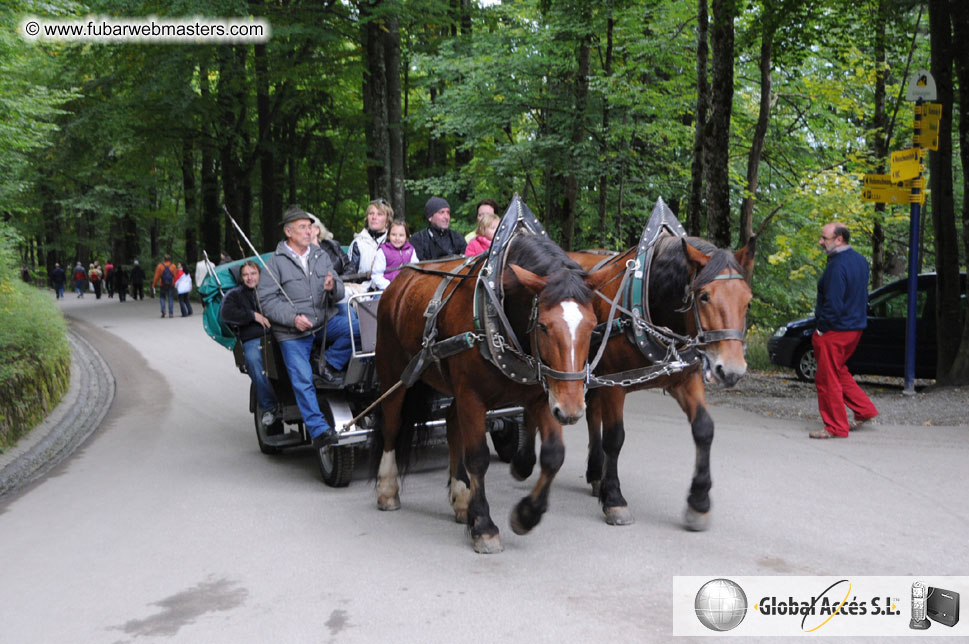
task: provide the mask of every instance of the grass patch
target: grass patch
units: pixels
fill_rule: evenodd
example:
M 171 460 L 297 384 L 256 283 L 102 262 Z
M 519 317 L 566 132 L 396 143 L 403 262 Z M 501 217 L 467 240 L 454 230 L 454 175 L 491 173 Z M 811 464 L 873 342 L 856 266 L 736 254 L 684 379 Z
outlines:
M 70 347 L 66 337 L 67 325 L 51 294 L 13 278 L 13 271 L 0 271 L 0 449 L 8 448 L 37 424 L 57 405 L 69 386 L 70 376 Z
M 748 364 L 748 369 L 765 370 L 772 370 L 778 368 L 771 363 L 767 347 L 767 343 L 773 332 L 772 329 L 764 328 L 757 325 L 754 325 L 749 328 L 747 336 L 747 344 L 745 356 Z

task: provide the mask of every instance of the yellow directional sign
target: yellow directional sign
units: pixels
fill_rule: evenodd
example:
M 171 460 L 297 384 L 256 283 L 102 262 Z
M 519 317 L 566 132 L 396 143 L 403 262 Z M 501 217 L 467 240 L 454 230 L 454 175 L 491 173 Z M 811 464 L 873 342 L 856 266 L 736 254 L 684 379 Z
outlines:
M 941 118 L 942 112 L 942 105 L 937 103 L 925 103 L 921 106 L 923 118 L 933 118 L 937 119 Z
M 923 151 L 918 148 L 911 148 L 891 153 L 891 178 L 893 182 L 899 182 L 908 179 L 912 179 L 918 176 L 921 172 L 921 162 Z
M 931 150 L 937 151 L 939 144 L 939 137 L 937 133 L 928 132 L 924 131 L 919 135 L 917 143 L 920 147 Z
M 896 186 L 888 174 L 864 174 L 864 186 L 867 188 L 891 188 Z
M 910 190 L 916 188 L 923 189 L 925 186 L 925 178 L 919 178 L 917 179 L 903 181 L 900 187 L 906 190 Z
M 917 194 L 909 194 L 909 202 L 924 205 L 926 200 L 926 194 L 924 191 Z
M 870 202 L 894 204 L 905 204 L 910 203 L 911 196 L 911 191 L 898 188 L 864 188 L 862 191 L 862 197 L 863 201 Z

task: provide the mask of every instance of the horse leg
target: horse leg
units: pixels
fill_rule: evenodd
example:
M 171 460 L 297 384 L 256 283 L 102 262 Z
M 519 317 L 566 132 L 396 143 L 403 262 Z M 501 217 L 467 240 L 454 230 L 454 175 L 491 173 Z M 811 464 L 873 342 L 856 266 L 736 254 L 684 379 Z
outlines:
M 714 423 L 705 407 L 705 388 L 700 374 L 698 370 L 685 381 L 674 386 L 670 391 L 690 420 L 693 437 L 696 448 L 696 458 L 695 469 L 684 517 L 685 527 L 691 531 L 704 531 L 709 527 L 710 517 L 709 513 L 711 504 L 708 493 L 712 485 L 709 462 L 710 450 L 714 433 Z
M 460 431 L 460 439 L 463 450 L 464 463 L 469 483 L 469 499 L 467 509 L 467 527 L 471 537 L 473 549 L 480 554 L 492 554 L 501 552 L 503 548 L 500 541 L 499 530 L 491 518 L 489 505 L 486 497 L 484 481 L 490 462 L 491 456 L 486 437 L 485 418 L 486 410 L 482 402 L 472 395 L 460 396 L 459 391 L 474 391 L 469 387 L 462 388 L 455 385 L 455 401 L 452 406 Z
M 587 405 L 586 414 L 589 439 L 586 480 L 591 486 L 593 496 L 599 497 L 603 472 L 604 454 L 602 446 L 602 440 L 601 429 L 602 425 L 601 400 L 596 389 L 587 394 Z
M 462 455 L 463 449 L 459 425 L 454 404 L 449 407 L 447 414 L 447 438 L 449 449 L 449 500 L 455 515 L 455 522 L 467 524 L 468 518 L 468 507 L 470 500 L 470 482 Z
M 383 420 L 383 448 L 378 471 L 376 488 L 378 496 L 377 501 L 378 509 L 388 511 L 400 509 L 398 470 L 396 459 L 396 443 L 400 428 L 401 418 L 401 410 L 406 393 L 406 389 L 400 388 L 384 400 L 381 405 Z
M 510 464 L 510 473 L 517 481 L 524 481 L 530 476 L 536 463 L 535 442 L 537 426 L 527 409 L 524 415 L 524 426 L 520 433 L 520 442 L 517 450 Z
M 532 418 L 538 420 L 538 426 L 542 433 L 542 443 L 540 457 L 541 472 L 538 482 L 531 493 L 520 500 L 511 513 L 510 524 L 515 534 L 525 535 L 538 524 L 548 507 L 548 497 L 551 484 L 564 461 L 565 447 L 562 438 L 562 427 L 553 416 L 546 400 L 542 399 L 539 403 L 533 404 L 529 411 Z
M 599 498 L 608 525 L 632 525 L 635 520 L 628 508 L 628 504 L 622 494 L 618 474 L 618 460 L 625 436 L 623 413 L 625 390 L 620 387 L 601 388 L 597 393 L 600 398 L 602 417 L 602 449 L 605 455 L 605 461 Z

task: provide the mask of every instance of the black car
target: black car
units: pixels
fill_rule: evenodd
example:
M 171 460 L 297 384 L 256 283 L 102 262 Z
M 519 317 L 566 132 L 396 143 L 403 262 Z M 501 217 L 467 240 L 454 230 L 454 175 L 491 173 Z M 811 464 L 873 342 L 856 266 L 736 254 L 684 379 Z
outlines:
M 846 363 L 853 374 L 882 375 L 904 377 L 905 349 L 905 330 L 907 311 L 907 278 L 893 282 L 869 293 L 868 324 L 854 353 Z M 816 325 L 815 317 L 790 322 L 778 329 L 768 342 L 768 350 L 771 362 L 780 366 L 794 368 L 798 379 L 813 383 L 817 366 L 811 341 Z M 915 378 L 935 379 L 937 354 L 935 305 L 936 273 L 918 275 L 915 371 Z M 961 274 L 962 310 L 966 312 L 966 273 Z

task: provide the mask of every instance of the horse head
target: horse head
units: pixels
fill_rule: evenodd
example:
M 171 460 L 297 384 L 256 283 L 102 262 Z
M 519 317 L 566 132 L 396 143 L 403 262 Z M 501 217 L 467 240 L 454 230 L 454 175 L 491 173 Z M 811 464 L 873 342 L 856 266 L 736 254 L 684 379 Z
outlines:
M 547 389 L 549 407 L 555 418 L 564 425 L 575 424 L 585 413 L 585 389 L 591 334 L 597 322 L 592 303 L 593 291 L 599 287 L 605 278 L 603 270 L 589 276 L 575 265 L 562 267 L 544 277 L 515 264 L 508 264 L 517 281 L 535 297 L 536 309 L 528 331 L 533 355 L 544 365 L 541 376 Z
M 747 365 L 744 354 L 745 344 L 746 316 L 752 293 L 747 281 L 752 272 L 757 237 L 751 237 L 743 248 L 733 254 L 719 249 L 708 255 L 682 239 L 682 245 L 691 274 L 687 296 L 687 305 L 693 312 L 687 313 L 690 330 L 700 341 L 703 360 L 703 376 L 705 381 L 732 386 L 746 373 Z

